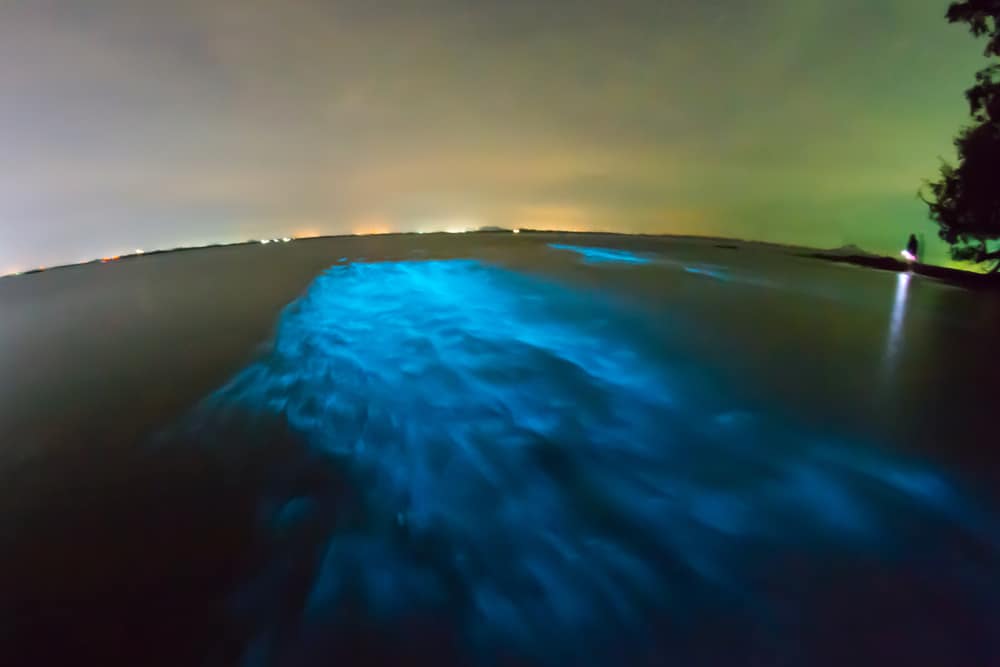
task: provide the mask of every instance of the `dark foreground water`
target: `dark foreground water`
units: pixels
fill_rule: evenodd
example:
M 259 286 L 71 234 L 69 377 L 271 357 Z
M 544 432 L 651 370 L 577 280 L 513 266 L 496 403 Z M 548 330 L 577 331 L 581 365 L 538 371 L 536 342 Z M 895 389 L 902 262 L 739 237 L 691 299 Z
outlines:
M 3 388 L 3 647 L 11 659 L 143 664 L 271 665 L 392 664 L 531 665 L 1000 665 L 1000 531 L 995 342 L 1000 328 L 999 300 L 912 277 L 830 266 L 761 247 L 612 237 L 477 235 L 329 240 L 206 251 L 36 276 L 0 284 Z

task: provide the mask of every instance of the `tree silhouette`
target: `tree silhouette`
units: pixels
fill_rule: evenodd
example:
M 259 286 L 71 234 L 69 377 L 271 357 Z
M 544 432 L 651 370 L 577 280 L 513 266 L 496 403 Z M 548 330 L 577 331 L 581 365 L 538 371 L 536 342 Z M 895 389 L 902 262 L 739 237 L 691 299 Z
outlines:
M 939 236 L 950 244 L 952 258 L 980 263 L 994 261 L 993 272 L 1000 270 L 1000 247 L 995 243 L 1000 237 L 1000 63 L 993 62 L 976 74 L 975 85 L 966 92 L 973 124 L 961 130 L 955 141 L 959 158 L 958 166 L 943 163 L 938 180 L 926 183 L 930 196 L 922 197 L 929 207 L 930 216 L 940 227 Z M 974 37 L 987 36 L 986 57 L 992 59 L 1000 56 L 1000 0 L 964 0 L 950 4 L 946 16 L 949 23 L 966 23 Z

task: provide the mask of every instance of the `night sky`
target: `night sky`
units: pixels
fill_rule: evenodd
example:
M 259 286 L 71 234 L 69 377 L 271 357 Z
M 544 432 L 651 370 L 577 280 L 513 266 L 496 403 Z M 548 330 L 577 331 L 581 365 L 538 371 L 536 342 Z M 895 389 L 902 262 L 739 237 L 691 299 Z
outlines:
M 952 156 L 951 138 L 966 116 L 963 91 L 982 62 L 982 44 L 943 20 L 947 0 L 633 0 L 568 2 L 524 0 L 377 0 L 0 0 L 0 273 L 146 249 L 289 235 L 454 229 L 484 225 L 717 235 L 828 247 L 850 243 L 894 254 L 911 231 L 936 232 L 915 192 L 943 158 Z

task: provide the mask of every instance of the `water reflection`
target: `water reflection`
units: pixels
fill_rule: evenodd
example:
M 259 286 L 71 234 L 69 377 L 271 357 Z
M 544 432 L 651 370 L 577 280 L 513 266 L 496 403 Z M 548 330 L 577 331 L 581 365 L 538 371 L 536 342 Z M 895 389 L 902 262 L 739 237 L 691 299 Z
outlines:
M 884 358 L 884 368 L 887 381 L 894 373 L 900 352 L 903 345 L 903 333 L 909 290 L 912 274 L 908 272 L 898 272 L 897 281 L 888 333 Z

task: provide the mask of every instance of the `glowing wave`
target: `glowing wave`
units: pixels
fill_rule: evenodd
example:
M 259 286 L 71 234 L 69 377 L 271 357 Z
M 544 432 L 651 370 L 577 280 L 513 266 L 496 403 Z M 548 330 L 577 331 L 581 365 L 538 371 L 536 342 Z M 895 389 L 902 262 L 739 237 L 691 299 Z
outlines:
M 683 379 L 670 373 L 668 353 L 641 341 L 632 315 L 589 294 L 470 261 L 340 265 L 327 271 L 283 314 L 270 351 L 204 402 L 185 426 L 229 451 L 235 470 L 272 445 L 261 424 L 283 421 L 292 434 L 291 451 L 260 477 L 258 520 L 263 548 L 257 571 L 234 599 L 234 615 L 247 633 L 245 664 L 323 665 L 367 655 L 388 664 L 428 658 L 460 664 L 631 664 L 650 654 L 692 660 L 699 654 L 684 630 L 719 618 L 755 637 L 801 613 L 805 602 L 771 594 L 767 581 L 777 558 L 898 563 L 910 548 L 921 548 L 921 567 L 957 567 L 945 541 L 914 541 L 921 525 L 983 538 L 986 529 L 936 474 L 891 459 L 815 438 L 746 414 L 705 415 L 685 403 Z M 798 643 L 774 638 L 767 656 L 800 656 Z
M 650 263 L 650 259 L 626 250 L 562 244 L 548 244 L 553 249 L 570 251 L 581 255 L 585 263 L 611 263 L 644 264 Z

